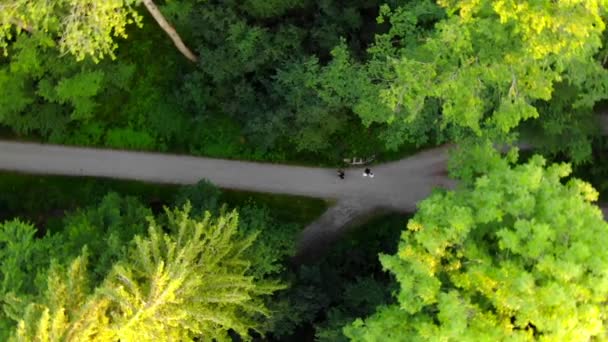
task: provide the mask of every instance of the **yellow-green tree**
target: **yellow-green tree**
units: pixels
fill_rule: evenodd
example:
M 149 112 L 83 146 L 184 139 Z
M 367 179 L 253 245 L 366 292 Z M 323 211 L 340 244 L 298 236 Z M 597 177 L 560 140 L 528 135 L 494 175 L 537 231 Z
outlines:
M 603 0 L 538 1 L 490 0 L 437 0 L 445 12 L 445 18 L 437 22 L 434 31 L 422 34 L 419 29 L 422 21 L 436 10 L 430 1 L 409 2 L 396 6 L 382 5 L 379 22 L 390 21 L 390 31 L 377 35 L 375 44 L 369 49 L 370 60 L 363 66 L 365 70 L 359 96 L 353 104 L 353 109 L 365 123 L 379 122 L 388 123 L 395 127 L 385 138 L 390 145 L 398 145 L 407 136 L 430 127 L 457 128 L 456 134 L 499 136 L 510 131 L 522 121 L 540 116 L 537 105 L 551 99 L 557 84 L 564 84 L 573 88 L 576 96 L 572 107 L 592 108 L 595 102 L 606 97 L 608 86 L 608 74 L 595 56 L 601 47 L 607 3 Z M 345 90 L 336 89 L 336 93 L 346 97 L 357 88 L 351 81 Z M 427 111 L 433 105 L 440 108 L 429 118 Z M 577 120 L 569 117 L 570 113 L 563 113 L 564 120 Z M 338 84 L 328 84 L 329 89 L 340 88 Z
M 14 35 L 23 33 L 48 35 L 53 39 L 57 39 L 59 47 L 62 52 L 74 54 L 79 61 L 90 56 L 96 61 L 107 55 L 114 57 L 113 53 L 117 46 L 115 38 L 127 38 L 126 29 L 129 24 L 136 24 L 141 25 L 141 18 L 137 11 L 137 6 L 142 4 L 154 18 L 162 29 L 166 32 L 180 51 L 193 62 L 197 62 L 197 56 L 185 45 L 177 32 L 168 22 L 152 0 L 57 0 L 41 1 L 19 0 L 1 0 L 0 5 L 0 48 L 6 49 L 9 41 L 13 39 Z
M 592 204 L 598 194 L 590 185 L 577 179 L 563 180 L 571 173 L 568 164 L 557 164 L 546 167 L 542 157 L 535 156 L 526 164 L 512 167 L 504 160 L 500 162 L 493 161 L 494 167 L 465 188 L 454 191 L 435 193 L 420 204 L 418 212 L 408 224 L 396 255 L 381 255 L 380 260 L 385 269 L 394 274 L 400 285 L 397 297 L 398 304 L 379 308 L 374 315 L 345 327 L 344 332 L 352 341 L 571 341 L 606 340 L 608 328 L 606 301 L 608 297 L 608 227 L 598 207 Z
M 250 263 L 244 255 L 255 239 L 255 235 L 243 236 L 237 231 L 238 217 L 235 211 L 212 219 L 208 213 L 201 221 L 189 218 L 189 205 L 182 210 L 167 211 L 167 225 L 161 225 L 151 219 L 148 236 L 136 236 L 128 258 L 118 261 L 100 286 L 94 289 L 87 287 L 88 280 L 86 251 L 66 268 L 56 264 L 50 269 L 46 290 L 32 302 L 9 296 L 15 315 L 20 316 L 17 330 L 12 338 L 16 341 L 55 341 L 181 341 L 201 338 L 208 340 L 229 341 L 229 330 L 248 340 L 250 330 L 261 332 L 262 318 L 270 316 L 262 298 L 284 287 L 276 282 L 255 279 L 249 275 Z

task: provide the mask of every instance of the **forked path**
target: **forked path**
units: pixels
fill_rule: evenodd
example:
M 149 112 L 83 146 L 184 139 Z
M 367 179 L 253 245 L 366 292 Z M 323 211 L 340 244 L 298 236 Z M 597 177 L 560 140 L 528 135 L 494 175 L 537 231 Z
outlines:
M 4 142 L 0 141 L 0 169 L 31 173 L 102 177 L 137 180 L 160 183 L 193 184 L 204 178 L 223 188 L 237 189 L 261 192 L 281 193 L 339 200 L 352 199 L 364 199 L 368 206 L 377 206 L 409 211 L 415 209 L 415 203 L 428 194 L 434 184 L 433 179 L 443 178 L 432 176 L 432 170 L 441 165 L 445 159 L 445 147 L 423 152 L 403 160 L 374 167 L 375 179 L 363 178 L 361 169 L 347 169 L 346 180 L 339 180 L 335 169 L 293 166 L 195 157 L 165 154 L 102 149 L 84 148 L 28 143 Z
M 164 154 L 74 147 L 5 141 L 0 143 L 0 169 L 30 173 L 118 178 L 162 183 L 193 184 L 204 178 L 223 188 L 298 195 L 336 200 L 337 204 L 303 231 L 299 244 L 299 251 L 309 253 L 331 241 L 350 223 L 362 215 L 381 208 L 403 212 L 414 211 L 417 202 L 425 198 L 435 185 L 446 185 L 447 180 L 439 172 L 444 168 L 446 147 L 425 151 L 399 161 L 373 167 L 374 178 L 363 178 L 361 168 L 348 169 L 344 181 L 338 178 L 335 169 L 292 166 Z
M 303 230 L 298 243 L 298 260 L 303 261 L 308 260 L 321 252 L 353 223 L 362 217 L 378 210 L 405 212 L 414 212 L 417 203 L 429 195 L 434 187 L 453 187 L 456 183 L 445 176 L 448 146 L 427 150 L 399 161 L 373 166 L 374 178 L 363 177 L 361 168 L 348 169 L 344 181 L 338 178 L 335 169 L 292 166 L 164 154 L 101 149 L 83 148 L 27 143 L 0 141 L 0 169 L 29 173 L 117 178 L 162 183 L 193 184 L 204 178 L 220 187 L 260 192 L 281 193 L 337 200 L 337 204 Z

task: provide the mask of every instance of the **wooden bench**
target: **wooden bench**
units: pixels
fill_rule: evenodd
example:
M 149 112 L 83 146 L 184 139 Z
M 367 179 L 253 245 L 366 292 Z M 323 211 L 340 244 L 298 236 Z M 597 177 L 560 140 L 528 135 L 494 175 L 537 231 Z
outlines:
M 370 163 L 375 160 L 375 155 L 370 156 L 372 157 L 365 158 L 367 159 L 352 157 L 354 158 L 347 158 L 343 159 L 344 163 L 345 163 L 351 166 L 365 165 Z

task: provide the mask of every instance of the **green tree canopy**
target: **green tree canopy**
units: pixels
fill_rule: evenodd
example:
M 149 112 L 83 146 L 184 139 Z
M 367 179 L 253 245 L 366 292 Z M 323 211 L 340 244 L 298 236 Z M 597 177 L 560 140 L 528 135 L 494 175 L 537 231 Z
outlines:
M 439 0 L 439 7 L 429 0 L 381 7 L 378 23 L 391 23 L 388 32 L 376 35 L 375 43 L 368 49 L 368 59 L 363 63 L 355 63 L 344 58 L 346 46 L 338 46 L 334 52 L 335 59 L 327 67 L 328 81 L 320 86 L 319 94 L 332 94 L 332 103 L 342 99 L 368 125 L 374 122 L 389 123 L 392 127 L 382 136 L 389 146 L 396 147 L 406 139 L 421 140 L 436 127 L 448 131 L 451 138 L 474 135 L 501 136 L 513 130 L 520 122 L 540 116 L 536 104 L 551 100 L 556 85 L 563 83 L 575 90 L 574 108 L 582 107 L 591 108 L 595 102 L 606 97 L 608 86 L 608 73 L 595 58 L 602 45 L 602 36 L 605 26 L 602 16 L 606 13 L 606 2 L 602 0 L 543 1 L 481 0 Z M 352 81 L 342 85 L 342 77 L 331 77 L 337 63 L 350 69 L 348 76 Z M 434 24 L 433 31 L 427 28 Z
M 44 238 L 37 238 L 38 231 L 32 224 L 16 219 L 0 223 L 0 298 L 3 308 L 0 315 L 0 340 L 6 340 L 14 325 L 6 315 L 13 311 L 10 306 L 5 305 L 4 300 L 15 297 L 30 299 L 36 297 L 39 288 L 46 286 L 47 273 L 52 259 L 59 265 L 67 264 L 80 254 L 83 246 L 87 245 L 87 253 L 95 262 L 89 274 L 88 281 L 91 286 L 97 286 L 102 282 L 115 261 L 125 257 L 127 252 L 126 242 L 131 241 L 135 234 L 143 234 L 146 230 L 145 218 L 152 213 L 134 198 L 128 197 L 122 198 L 114 193 L 110 193 L 95 207 L 84 208 L 69 214 L 62 221 L 62 230 L 55 232 L 48 228 Z
M 67 0 L 36 1 L 20 0 L 5 0 L 0 3 L 0 48 L 6 49 L 8 43 L 15 35 L 25 31 L 34 34 L 56 35 L 60 38 L 58 45 L 62 52 L 74 54 L 77 59 L 81 60 L 88 56 L 99 59 L 106 55 L 114 56 L 116 44 L 113 38 L 118 37 L 126 38 L 126 25 L 133 23 L 140 23 L 140 18 L 134 7 L 141 0 L 119 0 L 105 1 L 87 0 L 83 1 Z
M 41 1 L 19 0 L 2 0 L 0 4 L 0 47 L 6 55 L 9 42 L 16 36 L 24 32 L 35 35 L 41 35 L 58 41 L 57 45 L 62 52 L 73 54 L 78 61 L 90 57 L 97 62 L 105 56 L 115 57 L 114 52 L 117 47 L 116 38 L 127 38 L 127 26 L 131 24 L 141 25 L 141 18 L 136 9 L 138 5 L 143 4 L 164 31 L 165 30 L 176 46 L 186 57 L 193 61 L 197 60 L 196 56 L 186 47 L 175 30 L 167 21 L 152 0 L 109 0 L 105 1 L 91 0 L 59 0 Z
M 13 340 L 21 341 L 44 340 L 86 341 L 93 340 L 115 341 L 190 340 L 199 336 L 210 340 L 229 341 L 228 331 L 234 331 L 247 341 L 250 329 L 262 332 L 262 318 L 271 315 L 263 301 L 264 297 L 283 287 L 275 281 L 257 280 L 249 274 L 251 266 L 245 255 L 256 238 L 256 234 L 240 235 L 238 229 L 238 216 L 236 212 L 224 213 L 215 219 L 208 214 L 202 219 L 189 218 L 189 205 L 183 209 L 167 210 L 166 224 L 162 225 L 149 218 L 148 236 L 136 235 L 126 257 L 119 259 L 100 286 L 91 286 L 86 250 L 67 267 L 55 262 L 49 271 L 47 281 L 33 300 L 16 296 L 8 296 L 13 317 L 19 321 Z
M 417 213 L 403 232 L 398 254 L 380 256 L 382 265 L 395 275 L 401 286 L 397 294 L 399 305 L 380 307 L 374 315 L 363 320 L 359 319 L 343 330 L 353 341 L 409 341 L 432 340 L 467 341 L 529 341 L 539 339 L 547 341 L 576 341 L 608 338 L 605 301 L 608 296 L 608 250 L 604 247 L 608 242 L 608 226 L 597 206 L 591 204 L 599 195 L 589 184 L 577 179 L 564 180 L 571 172 L 568 164 L 554 164 L 546 167 L 543 157 L 535 156 L 523 165 L 512 166 L 505 160 L 493 160 L 491 169 L 464 188 L 454 191 L 438 191 L 422 202 Z

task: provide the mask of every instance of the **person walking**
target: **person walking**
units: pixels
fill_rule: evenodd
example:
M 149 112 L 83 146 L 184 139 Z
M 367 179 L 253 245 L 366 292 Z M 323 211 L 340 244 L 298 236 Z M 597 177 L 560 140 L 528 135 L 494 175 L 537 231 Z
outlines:
M 338 175 L 340 179 L 344 179 L 345 177 L 345 172 L 341 169 L 338 170 Z

